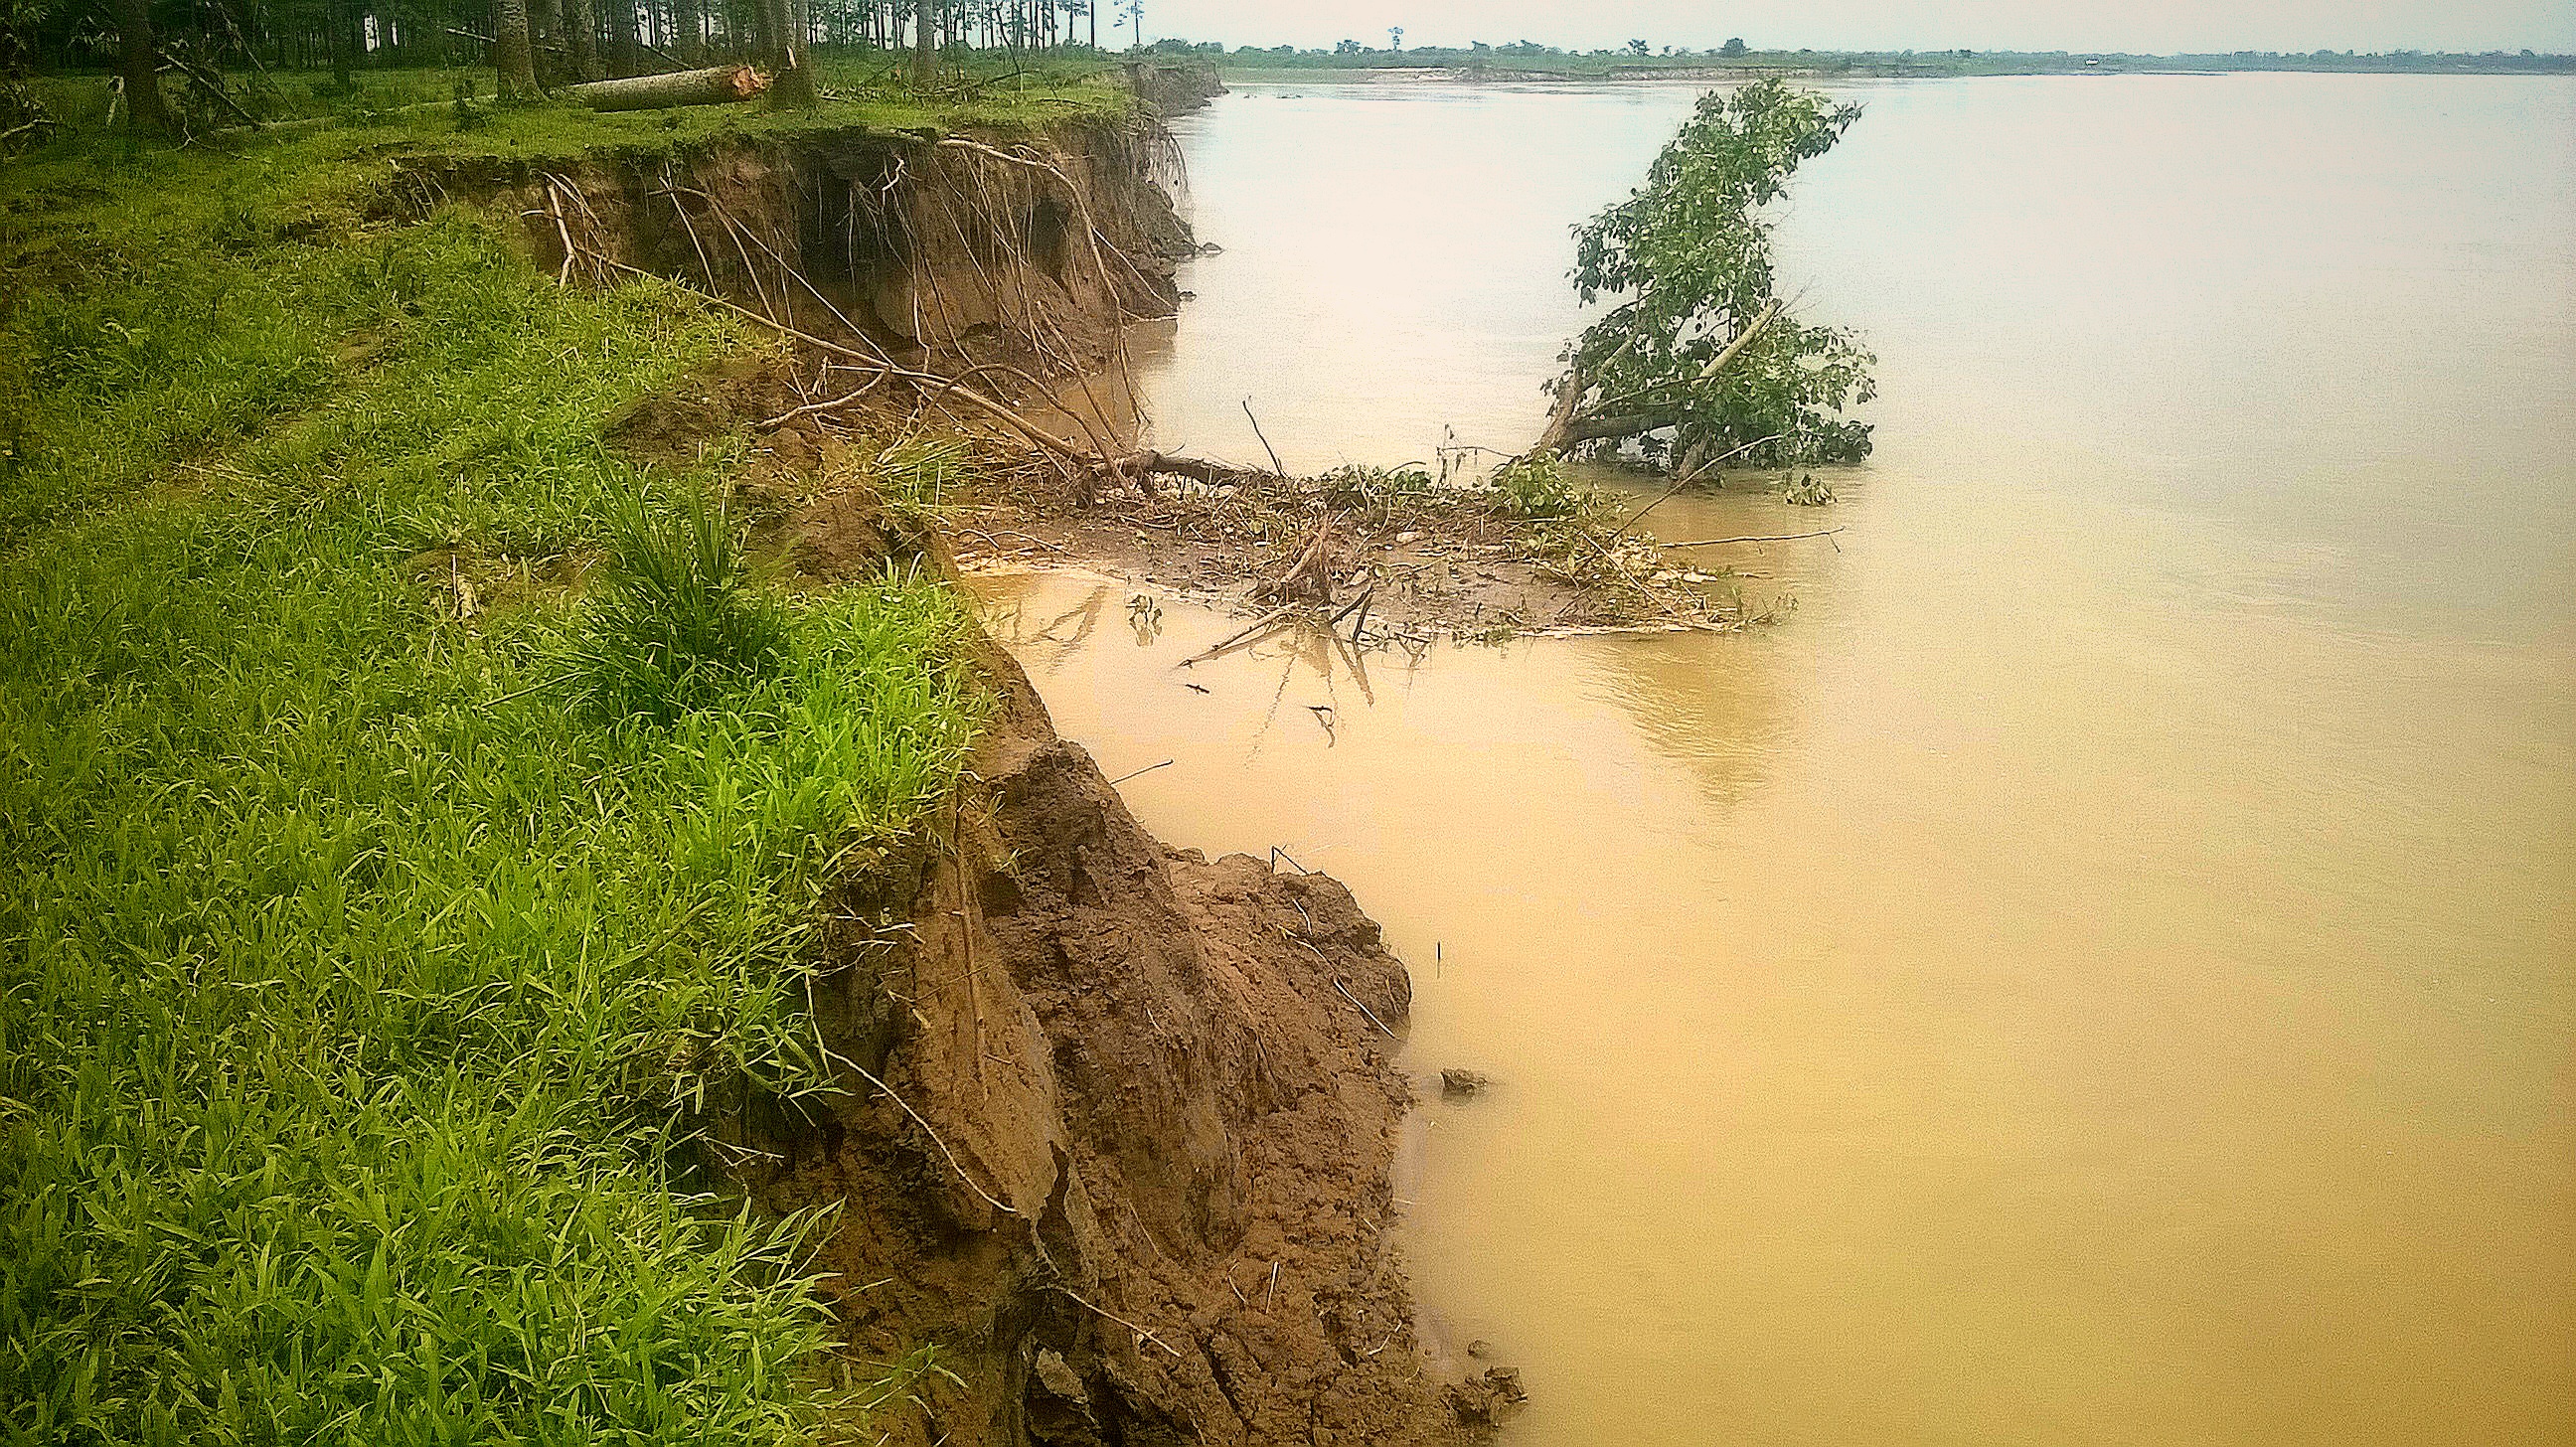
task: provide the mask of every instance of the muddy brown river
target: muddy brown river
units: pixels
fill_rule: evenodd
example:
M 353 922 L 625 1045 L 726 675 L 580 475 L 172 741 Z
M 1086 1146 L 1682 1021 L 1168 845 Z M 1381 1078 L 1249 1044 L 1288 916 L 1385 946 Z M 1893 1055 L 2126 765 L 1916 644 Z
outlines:
M 1488 1094 L 1424 1103 L 1402 1191 L 1418 1297 L 1433 1334 L 1522 1367 L 1533 1399 L 1508 1444 L 2564 1443 L 2576 1439 L 2576 81 L 2236 76 L 1990 80 L 1854 88 L 1869 114 L 1801 183 L 1782 227 L 1784 290 L 1879 351 L 1878 453 L 1821 513 L 1747 491 L 1672 502 L 1652 519 L 1668 537 L 1845 528 L 1837 538 L 1729 550 L 1743 590 L 1779 620 L 1742 634 L 1537 640 L 1351 659 L 1283 640 L 1183 672 L 1174 665 L 1240 622 L 1173 599 L 1137 617 L 1128 586 L 1063 575 L 985 581 L 986 606 L 1068 734 L 1123 783 L 1143 822 L 1176 845 L 1286 854 L 1348 882 L 1415 972 L 1411 1066 L 1486 1071 Z M 1245 86 L 1184 124 L 1198 229 L 1225 249 L 1184 274 L 1195 300 L 1140 345 L 1139 385 L 1162 441 L 1254 461 L 1246 396 L 1292 467 L 1426 458 L 1445 435 L 1508 449 L 1535 433 L 1554 351 L 1582 321 L 1563 285 L 1569 224 L 1637 180 L 1694 89 L 1290 84 Z

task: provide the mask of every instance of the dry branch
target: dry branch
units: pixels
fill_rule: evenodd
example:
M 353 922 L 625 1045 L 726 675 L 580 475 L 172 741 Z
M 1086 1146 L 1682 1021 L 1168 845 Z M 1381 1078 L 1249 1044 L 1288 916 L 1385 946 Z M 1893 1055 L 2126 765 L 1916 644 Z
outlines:
M 1335 518 L 1327 516 L 1319 526 L 1314 538 L 1289 570 L 1271 586 L 1272 596 L 1286 598 L 1304 594 L 1325 605 L 1330 605 L 1332 598 L 1329 547 Z
M 1224 462 L 1144 449 L 1114 457 L 1099 447 L 1087 448 L 1033 425 L 1007 405 L 966 386 L 959 380 L 894 364 L 881 354 L 872 355 L 814 334 L 700 288 L 688 287 L 708 302 L 797 342 L 856 364 L 854 369 L 911 382 L 933 398 L 953 396 L 1082 474 L 1131 481 L 1150 492 L 1152 476 L 1172 475 L 1190 478 L 1209 486 L 1244 485 L 1273 479 L 1277 475 Z M 575 243 L 565 228 L 563 234 L 568 256 L 576 253 L 604 267 L 639 278 L 673 280 Z M 990 364 L 974 370 L 1007 370 L 1034 384 L 1024 373 Z M 560 201 L 552 213 L 561 227 Z M 841 400 L 855 402 L 865 389 Z M 766 426 L 789 420 L 782 416 Z

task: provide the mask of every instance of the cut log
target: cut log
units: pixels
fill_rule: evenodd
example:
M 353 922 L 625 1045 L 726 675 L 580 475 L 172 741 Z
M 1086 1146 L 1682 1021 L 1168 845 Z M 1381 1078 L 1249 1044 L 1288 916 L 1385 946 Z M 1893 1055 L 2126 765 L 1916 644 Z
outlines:
M 743 102 L 766 91 L 769 81 L 748 65 L 726 65 L 673 73 L 593 82 L 566 87 L 562 93 L 595 111 L 616 111 Z

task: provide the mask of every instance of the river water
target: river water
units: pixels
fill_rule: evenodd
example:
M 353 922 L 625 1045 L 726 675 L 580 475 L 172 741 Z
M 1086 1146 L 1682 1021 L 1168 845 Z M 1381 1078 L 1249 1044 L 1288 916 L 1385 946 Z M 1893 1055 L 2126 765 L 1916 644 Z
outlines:
M 1348 881 L 1416 973 L 1411 1064 L 1487 1071 L 1489 1094 L 1424 1105 L 1404 1180 L 1407 1243 L 1428 1327 L 1521 1367 L 1534 1399 L 1509 1444 L 2567 1442 L 2576 1439 L 2576 83 L 2555 79 L 2228 77 L 1999 79 L 1852 87 L 1868 115 L 1799 185 L 1781 228 L 1784 280 L 1809 317 L 1860 327 L 1879 354 L 1878 452 L 1820 513 L 1748 489 L 1669 503 L 1651 519 L 1668 536 L 1844 528 L 1837 537 L 1728 551 L 1775 624 L 1736 635 L 1538 640 L 1350 660 L 1285 640 L 1182 673 L 1175 663 L 1237 623 L 1176 601 L 1137 619 L 1123 587 L 1068 577 L 989 580 L 986 604 L 1069 735 L 1092 748 L 1126 794 L 1164 839 L 1213 851 L 1270 849 Z M 1446 436 L 1508 449 L 1535 433 L 1554 353 L 1581 320 L 1564 285 L 1569 224 L 1632 185 L 1693 99 L 1691 87 L 1251 85 L 1183 124 L 1200 233 L 1226 249 L 1188 268 L 1183 316 L 1144 340 L 1138 385 L 1164 442 L 1257 459 L 1245 397 L 1292 466 L 1422 459 Z

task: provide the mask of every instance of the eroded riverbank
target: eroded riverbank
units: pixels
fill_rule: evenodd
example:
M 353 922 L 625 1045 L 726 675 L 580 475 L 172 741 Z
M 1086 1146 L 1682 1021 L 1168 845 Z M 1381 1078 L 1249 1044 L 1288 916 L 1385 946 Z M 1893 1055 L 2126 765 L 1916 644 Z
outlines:
M 850 1361 L 930 1362 L 867 1419 L 879 1441 L 1069 1444 L 1129 1441 L 1273 1442 L 1313 1436 L 1401 1444 L 1471 1439 L 1513 1404 L 1518 1390 L 1469 1366 L 1439 1375 L 1419 1350 L 1406 1278 L 1393 1250 L 1390 1172 L 1409 1090 L 1390 1062 L 1411 984 L 1345 890 L 1257 859 L 1167 851 L 1140 827 L 1082 748 L 1063 741 L 1012 659 L 971 639 L 966 660 L 992 713 L 959 788 L 909 837 L 850 856 L 827 913 L 814 1042 L 850 1087 L 823 1102 L 746 1097 L 716 1115 L 714 1156 L 767 1212 L 833 1210 L 817 1252 Z M 502 171 L 461 177 L 528 205 L 539 245 L 561 267 L 664 265 L 786 332 L 797 351 L 737 357 L 693 375 L 612 419 L 612 441 L 647 462 L 686 462 L 748 430 L 754 447 L 726 481 L 762 552 L 807 596 L 953 572 L 935 507 L 948 463 L 992 446 L 931 411 L 950 394 L 927 368 L 1061 367 L 1113 345 L 1121 321 L 1171 301 L 1166 250 L 1179 233 L 1134 131 L 1093 126 L 1004 150 L 990 143 L 831 133 L 784 146 L 720 150 L 657 182 L 612 158 L 572 177 Z M 747 241 L 743 272 L 693 273 L 676 249 L 701 224 Z M 867 267 L 814 271 L 815 223 L 824 247 L 866 239 Z M 1093 235 L 1087 246 L 1046 235 L 1076 217 Z M 838 395 L 832 371 L 869 373 L 857 396 Z M 804 313 L 757 311 L 802 286 Z M 915 394 L 869 395 L 901 370 Z M 851 204 L 814 206 L 837 185 Z

